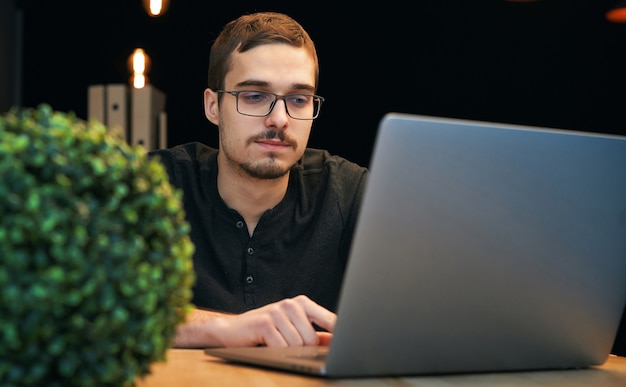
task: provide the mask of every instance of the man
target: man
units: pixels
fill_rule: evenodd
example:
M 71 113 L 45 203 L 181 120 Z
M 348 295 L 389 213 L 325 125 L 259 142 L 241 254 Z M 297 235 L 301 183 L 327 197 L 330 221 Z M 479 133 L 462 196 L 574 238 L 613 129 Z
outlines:
M 178 330 L 174 345 L 178 347 L 233 346 L 279 346 L 329 344 L 334 326 L 336 305 L 356 220 L 368 174 L 368 169 L 322 150 L 306 148 L 314 119 L 318 116 L 324 98 L 315 95 L 318 84 L 318 60 L 314 43 L 301 25 L 286 15 L 278 13 L 258 13 L 243 16 L 227 24 L 211 47 L 207 87 L 204 93 L 205 116 L 219 128 L 219 151 L 196 142 L 150 153 L 162 160 L 174 185 L 182 189 L 186 214 L 192 228 L 191 237 L 196 247 L 194 266 L 196 278 L 192 303 L 197 307 Z

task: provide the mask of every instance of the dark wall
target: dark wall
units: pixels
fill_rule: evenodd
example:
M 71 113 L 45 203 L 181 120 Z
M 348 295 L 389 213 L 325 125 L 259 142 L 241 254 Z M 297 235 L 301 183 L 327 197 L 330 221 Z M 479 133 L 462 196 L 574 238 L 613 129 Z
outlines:
M 17 95 L 17 74 L 16 63 L 18 34 L 16 30 L 17 26 L 17 18 L 15 0 L 0 0 L 0 112 L 6 111 L 13 105 L 18 104 Z
M 143 46 L 152 58 L 151 80 L 154 85 L 166 93 L 169 130 L 168 145 L 195 140 L 215 144 L 215 130 L 205 119 L 202 106 L 202 92 L 205 86 L 209 46 L 224 23 L 240 14 L 257 10 L 277 10 L 291 14 L 309 30 L 318 47 L 321 69 L 320 94 L 327 98 L 320 118 L 315 122 L 310 145 L 326 148 L 367 166 L 378 121 L 386 111 L 396 111 L 626 134 L 625 121 L 622 115 L 626 80 L 621 74 L 626 65 L 626 25 L 609 24 L 603 17 L 614 0 L 544 0 L 533 3 L 512 3 L 494 0 L 472 2 L 464 0 L 415 2 L 409 6 L 398 1 L 385 2 L 386 6 L 351 8 L 330 6 L 322 2 L 313 3 L 305 9 L 293 2 L 265 1 L 263 9 L 244 1 L 216 7 L 212 2 L 172 0 L 169 11 L 160 18 L 148 18 L 138 0 L 109 0 L 97 10 L 87 1 L 17 0 L 24 13 L 23 105 L 31 106 L 46 101 L 61 110 L 73 110 L 86 117 L 86 91 L 89 84 L 127 82 L 129 75 L 126 60 L 136 46 Z

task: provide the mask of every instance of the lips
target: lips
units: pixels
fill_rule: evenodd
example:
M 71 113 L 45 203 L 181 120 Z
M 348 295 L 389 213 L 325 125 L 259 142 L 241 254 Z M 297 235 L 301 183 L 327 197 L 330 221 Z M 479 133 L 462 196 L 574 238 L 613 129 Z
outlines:
M 277 139 L 266 139 L 262 140 L 257 140 L 256 142 L 260 144 L 274 146 L 289 146 L 289 144 L 287 142 L 281 141 Z
M 272 130 L 268 131 L 255 137 L 250 139 L 250 141 L 255 143 L 260 146 L 268 148 L 275 149 L 290 147 L 296 148 L 296 142 L 286 136 L 284 131 Z
M 275 140 L 267 139 L 265 140 L 257 140 L 256 143 L 263 148 L 275 150 L 284 149 L 290 146 L 287 142 L 279 141 L 281 140 Z

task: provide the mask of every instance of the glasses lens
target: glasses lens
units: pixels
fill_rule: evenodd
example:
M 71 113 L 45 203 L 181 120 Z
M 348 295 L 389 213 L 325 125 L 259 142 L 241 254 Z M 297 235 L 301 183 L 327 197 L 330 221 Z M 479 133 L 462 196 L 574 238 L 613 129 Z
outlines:
M 251 116 L 266 116 L 271 112 L 279 98 L 283 100 L 288 113 L 293 119 L 309 120 L 317 118 L 321 106 L 322 98 L 314 95 L 306 94 L 290 94 L 280 97 L 270 92 L 256 91 L 241 91 L 237 93 L 237 108 L 239 113 Z
M 284 99 L 287 107 L 288 113 L 292 118 L 307 120 L 316 118 L 319 111 L 320 102 L 320 98 L 313 95 L 303 94 L 291 94 L 285 96 Z
M 241 114 L 253 116 L 264 116 L 268 114 L 273 106 L 276 99 L 275 95 L 271 93 L 259 91 L 240 91 L 237 95 L 237 109 Z

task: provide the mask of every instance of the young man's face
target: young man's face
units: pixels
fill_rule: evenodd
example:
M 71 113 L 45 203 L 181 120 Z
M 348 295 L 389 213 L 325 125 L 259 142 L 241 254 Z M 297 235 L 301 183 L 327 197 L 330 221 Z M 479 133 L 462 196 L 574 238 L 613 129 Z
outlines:
M 221 104 L 217 105 L 217 93 L 208 90 L 205 94 L 205 112 L 209 120 L 219 126 L 220 160 L 238 173 L 242 172 L 256 178 L 270 179 L 282 176 L 301 158 L 307 144 L 313 121 L 294 119 L 287 114 L 284 100 L 278 99 L 269 115 L 262 117 L 245 116 L 237 111 L 237 100 L 234 95 L 223 93 Z M 231 69 L 226 75 L 224 85 L 226 91 L 254 90 L 274 93 L 280 95 L 296 93 L 313 94 L 315 82 L 315 62 L 304 48 L 297 48 L 284 44 L 272 44 L 259 46 L 243 53 L 233 52 Z

